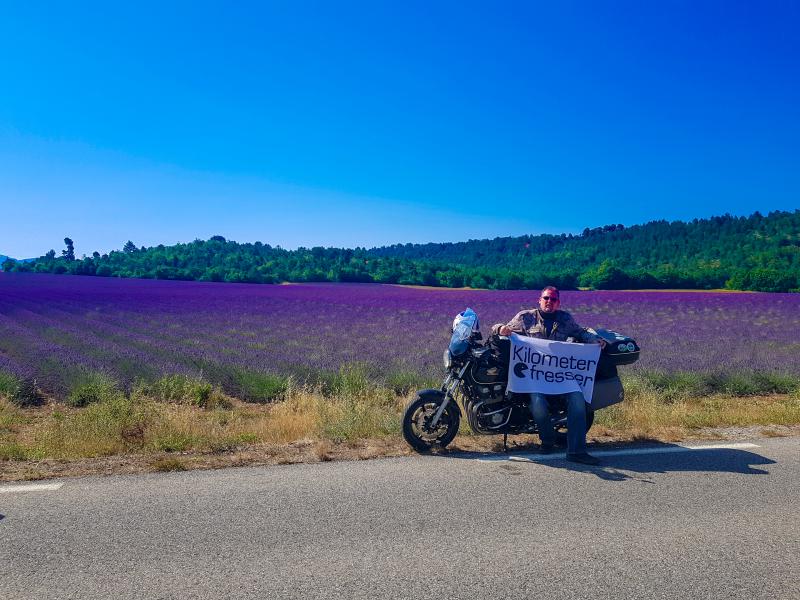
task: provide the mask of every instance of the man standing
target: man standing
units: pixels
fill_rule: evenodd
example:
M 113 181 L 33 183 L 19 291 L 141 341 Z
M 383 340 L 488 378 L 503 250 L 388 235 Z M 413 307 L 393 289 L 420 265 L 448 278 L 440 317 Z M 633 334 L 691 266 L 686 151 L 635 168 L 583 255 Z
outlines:
M 604 340 L 580 327 L 568 312 L 559 309 L 560 303 L 560 295 L 558 289 L 552 286 L 548 286 L 543 289 L 539 298 L 539 307 L 519 312 L 510 322 L 496 329 L 495 333 L 506 336 L 515 333 L 521 335 L 558 341 L 576 341 L 584 343 L 598 343 L 605 347 Z M 586 408 L 583 394 L 577 391 L 565 394 L 567 406 L 567 452 L 566 457 L 568 461 L 591 465 L 599 464 L 600 460 L 586 452 Z M 530 410 L 539 429 L 542 453 L 552 453 L 555 440 L 555 432 L 550 416 L 547 395 L 540 393 L 531 393 Z

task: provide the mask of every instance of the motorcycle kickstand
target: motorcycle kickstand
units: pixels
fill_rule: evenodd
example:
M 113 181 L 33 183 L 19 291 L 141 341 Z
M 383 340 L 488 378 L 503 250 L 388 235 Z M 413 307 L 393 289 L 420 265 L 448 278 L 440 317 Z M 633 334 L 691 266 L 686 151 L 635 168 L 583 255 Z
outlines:
M 503 442 L 503 451 L 507 453 L 508 451 L 507 441 L 508 435 L 507 433 L 504 433 Z

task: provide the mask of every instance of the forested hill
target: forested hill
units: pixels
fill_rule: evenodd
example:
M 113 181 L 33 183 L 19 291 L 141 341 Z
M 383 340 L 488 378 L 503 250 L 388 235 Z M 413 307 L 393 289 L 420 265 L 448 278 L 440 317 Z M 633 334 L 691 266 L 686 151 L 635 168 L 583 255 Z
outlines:
M 523 272 L 577 273 L 580 286 L 605 288 L 634 287 L 684 287 L 710 288 L 727 286 L 736 289 L 764 289 L 785 291 L 800 285 L 800 210 L 792 212 L 774 211 L 765 216 L 757 212 L 748 217 L 721 216 L 687 222 L 660 220 L 630 227 L 611 225 L 585 230 L 579 235 L 566 234 L 508 237 L 453 243 L 401 244 L 370 250 L 371 255 L 446 264 L 505 269 Z
M 497 289 L 540 288 L 549 283 L 565 288 L 588 287 L 599 289 L 646 288 L 721 288 L 772 291 L 800 291 L 800 210 L 745 217 L 722 216 L 688 222 L 657 221 L 635 226 L 610 225 L 573 234 L 509 237 L 453 243 L 409 244 L 370 249 L 302 248 L 291 251 L 259 242 L 240 244 L 218 236 L 175 246 L 138 247 L 130 240 L 121 251 L 75 258 L 72 239 L 64 239 L 66 247 L 58 257 L 53 250 L 32 262 L 5 261 L 4 270 L 79 274 L 105 276 L 263 283 L 317 281 L 337 281 L 415 284 L 454 287 L 466 286 Z

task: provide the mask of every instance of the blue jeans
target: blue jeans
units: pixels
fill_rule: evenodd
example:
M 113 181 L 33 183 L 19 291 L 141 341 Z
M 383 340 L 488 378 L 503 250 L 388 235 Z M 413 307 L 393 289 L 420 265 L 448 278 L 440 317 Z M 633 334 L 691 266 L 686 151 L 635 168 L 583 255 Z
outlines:
M 571 392 L 565 395 L 567 407 L 567 452 L 571 454 L 586 452 L 586 405 L 583 394 L 579 392 Z M 530 409 L 539 430 L 541 443 L 545 446 L 555 444 L 555 430 L 551 420 L 547 396 L 540 393 L 531 393 L 530 398 Z

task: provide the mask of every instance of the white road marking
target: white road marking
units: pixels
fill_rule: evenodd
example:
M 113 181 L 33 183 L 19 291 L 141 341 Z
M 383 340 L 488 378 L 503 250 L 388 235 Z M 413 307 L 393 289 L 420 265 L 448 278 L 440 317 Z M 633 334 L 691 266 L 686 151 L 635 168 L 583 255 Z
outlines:
M 0 494 L 5 493 L 25 492 L 32 491 L 51 491 L 60 489 L 63 485 L 63 483 L 50 483 L 46 484 L 24 484 L 16 485 L 0 486 Z
M 603 451 L 592 451 L 592 454 L 600 458 L 605 457 L 636 455 L 641 455 L 682 452 L 700 450 L 739 449 L 758 448 L 758 444 L 748 443 L 731 443 L 729 444 L 689 445 L 673 445 L 661 447 L 643 448 L 633 448 Z M 515 455 L 502 455 L 481 457 L 476 459 L 480 462 L 512 461 L 521 462 L 535 462 L 555 460 L 562 460 L 566 458 L 565 452 L 544 455 L 534 452 Z

